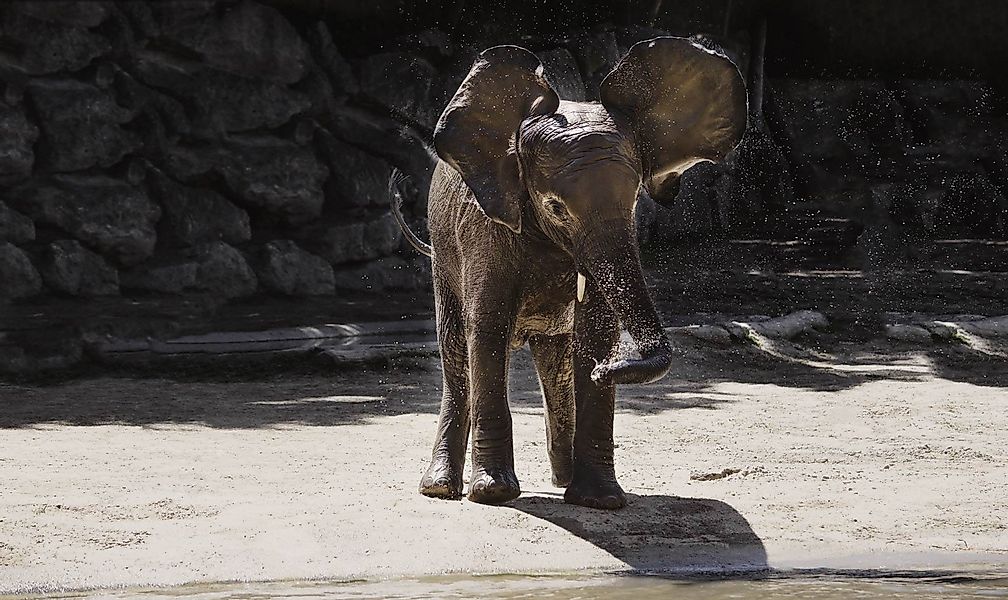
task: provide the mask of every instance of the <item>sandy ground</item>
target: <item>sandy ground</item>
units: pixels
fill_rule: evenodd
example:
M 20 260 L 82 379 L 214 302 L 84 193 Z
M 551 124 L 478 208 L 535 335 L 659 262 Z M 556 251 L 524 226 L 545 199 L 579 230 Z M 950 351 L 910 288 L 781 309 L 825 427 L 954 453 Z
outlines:
M 231 580 L 379 577 L 463 571 L 485 573 L 588 569 L 713 570 L 742 568 L 931 569 L 1008 570 L 1008 381 L 987 376 L 1005 362 L 958 371 L 922 352 L 888 356 L 881 366 L 870 356 L 812 362 L 777 360 L 747 349 L 685 360 L 657 386 L 621 388 L 616 426 L 617 469 L 631 504 L 615 513 L 566 506 L 549 481 L 541 403 L 527 356 L 519 355 L 512 384 L 517 471 L 525 493 L 503 508 L 423 498 L 416 492 L 434 430 L 440 378 L 434 358 L 416 358 L 369 372 L 272 373 L 230 382 L 228 375 L 150 379 L 107 377 L 40 387 L 0 385 L 0 592 Z

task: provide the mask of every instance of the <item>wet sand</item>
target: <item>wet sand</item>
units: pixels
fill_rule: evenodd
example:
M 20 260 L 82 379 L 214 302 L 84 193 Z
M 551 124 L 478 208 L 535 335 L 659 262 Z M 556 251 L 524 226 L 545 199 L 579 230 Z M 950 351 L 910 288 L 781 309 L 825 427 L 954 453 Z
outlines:
M 916 353 L 796 361 L 765 357 L 748 348 L 688 353 L 669 377 L 654 386 L 621 388 L 616 427 L 618 477 L 629 495 L 629 508 L 614 513 L 567 506 L 549 481 L 540 395 L 527 356 L 519 355 L 512 379 L 516 466 L 524 494 L 501 508 L 427 499 L 416 493 L 436 421 L 440 376 L 434 357 L 394 361 L 389 368 L 318 373 L 265 373 L 236 379 L 228 373 L 155 379 L 108 377 L 72 381 L 47 387 L 0 385 L 0 592 L 238 580 L 381 578 L 457 572 L 505 573 L 625 570 L 684 572 L 780 568 L 960 570 L 1005 571 L 1008 565 L 1008 381 L 991 374 L 1005 365 Z

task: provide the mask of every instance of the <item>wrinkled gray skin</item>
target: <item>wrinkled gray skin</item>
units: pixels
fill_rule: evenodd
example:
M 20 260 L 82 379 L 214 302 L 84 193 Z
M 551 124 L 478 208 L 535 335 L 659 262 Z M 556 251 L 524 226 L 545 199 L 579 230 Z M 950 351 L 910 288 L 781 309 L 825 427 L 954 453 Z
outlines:
M 433 144 L 440 158 L 429 191 L 429 217 L 438 333 L 444 374 L 443 399 L 431 463 L 419 486 L 424 495 L 448 499 L 462 496 L 465 446 L 472 432 L 470 501 L 495 504 L 515 499 L 521 492 L 514 470 L 512 428 L 507 396 L 509 355 L 528 342 L 545 398 L 547 443 L 554 485 L 566 488 L 566 502 L 597 508 L 617 509 L 627 502 L 613 470 L 613 421 L 615 384 L 651 382 L 665 376 L 671 364 L 670 347 L 646 286 L 639 260 L 633 213 L 639 193 L 653 192 L 700 160 L 720 160 L 738 143 L 745 125 L 746 103 L 744 84 L 732 62 L 680 38 L 660 38 L 635 45 L 602 84 L 602 103 L 561 102 L 543 76 L 541 64 L 529 51 L 513 46 L 498 46 L 482 53 L 438 123 Z M 642 357 L 635 360 L 614 357 L 620 323 L 630 332 Z M 579 271 L 586 278 L 583 302 L 575 299 Z

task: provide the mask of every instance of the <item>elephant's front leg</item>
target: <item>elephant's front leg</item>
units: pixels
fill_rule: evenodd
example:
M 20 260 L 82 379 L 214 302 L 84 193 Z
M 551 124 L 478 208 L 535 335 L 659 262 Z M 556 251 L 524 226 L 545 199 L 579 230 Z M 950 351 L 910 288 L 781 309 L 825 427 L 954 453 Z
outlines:
M 615 314 L 592 281 L 589 281 L 583 302 L 577 304 L 575 313 L 574 380 L 576 415 L 572 480 L 565 493 L 565 501 L 572 504 L 604 509 L 618 509 L 626 505 L 625 495 L 615 476 L 614 463 L 613 423 L 615 399 L 615 388 L 613 384 L 599 384 L 592 380 L 591 373 L 596 365 L 606 361 L 618 338 L 618 322 Z
M 514 325 L 513 314 L 506 302 L 490 303 L 481 297 L 467 316 L 472 434 L 472 467 L 468 497 L 471 501 L 489 504 L 497 504 L 513 500 L 520 495 L 519 483 L 515 474 L 512 432 L 512 422 L 507 399 L 507 374 L 511 331 Z

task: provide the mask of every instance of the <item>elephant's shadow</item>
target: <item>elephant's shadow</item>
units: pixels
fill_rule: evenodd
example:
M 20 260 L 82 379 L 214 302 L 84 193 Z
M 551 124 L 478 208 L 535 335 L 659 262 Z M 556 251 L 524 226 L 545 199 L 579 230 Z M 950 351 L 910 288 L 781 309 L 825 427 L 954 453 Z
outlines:
M 761 540 L 744 517 L 727 503 L 711 499 L 627 494 L 628 505 L 620 511 L 601 511 L 565 504 L 559 496 L 523 496 L 508 504 L 512 508 L 557 525 L 600 548 L 637 571 L 660 572 L 758 571 L 768 569 L 766 552 Z

